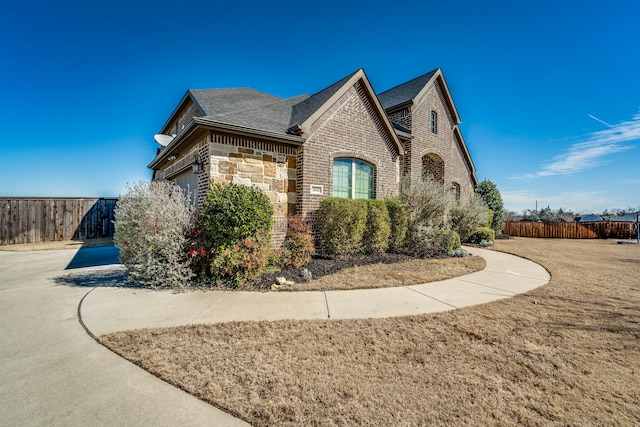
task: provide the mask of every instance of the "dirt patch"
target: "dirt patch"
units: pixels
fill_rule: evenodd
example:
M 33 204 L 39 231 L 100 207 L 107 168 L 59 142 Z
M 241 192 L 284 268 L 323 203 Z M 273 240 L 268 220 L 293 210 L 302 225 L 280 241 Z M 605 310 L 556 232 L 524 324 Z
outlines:
M 257 426 L 298 425 L 640 425 L 640 287 L 640 246 L 597 240 L 586 241 L 515 239 L 496 242 L 496 248 L 526 257 L 544 265 L 552 273 L 551 283 L 526 294 L 488 304 L 430 315 L 370 320 L 243 322 L 121 332 L 101 337 L 101 341 L 119 354 L 178 387 Z
M 70 241 L 57 241 L 47 242 L 31 243 L 8 245 L 4 245 L 0 246 L 0 250 L 7 251 L 15 251 L 19 252 L 30 251 L 55 250 L 74 249 L 107 246 L 113 245 L 113 238 L 100 238 L 98 239 L 89 239 L 82 241 L 78 240 Z

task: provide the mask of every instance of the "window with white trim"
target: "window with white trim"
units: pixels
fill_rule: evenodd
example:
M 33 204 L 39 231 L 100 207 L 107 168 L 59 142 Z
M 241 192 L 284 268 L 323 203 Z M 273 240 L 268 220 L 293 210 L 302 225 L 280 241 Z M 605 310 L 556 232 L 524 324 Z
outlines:
M 333 197 L 339 197 L 357 199 L 372 199 L 374 196 L 373 185 L 374 179 L 373 166 L 369 164 L 359 160 L 347 158 L 334 159 L 333 166 Z

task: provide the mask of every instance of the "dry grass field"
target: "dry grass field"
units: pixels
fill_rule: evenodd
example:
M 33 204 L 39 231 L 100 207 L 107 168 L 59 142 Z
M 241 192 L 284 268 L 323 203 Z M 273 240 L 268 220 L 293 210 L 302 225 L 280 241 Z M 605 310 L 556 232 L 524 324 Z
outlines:
M 257 426 L 297 425 L 640 425 L 640 245 L 619 245 L 611 241 L 514 239 L 496 242 L 496 249 L 521 255 L 544 265 L 553 275 L 550 283 L 527 294 L 491 303 L 437 314 L 376 320 L 247 322 L 122 332 L 100 337 L 101 341 L 119 354 L 182 389 Z

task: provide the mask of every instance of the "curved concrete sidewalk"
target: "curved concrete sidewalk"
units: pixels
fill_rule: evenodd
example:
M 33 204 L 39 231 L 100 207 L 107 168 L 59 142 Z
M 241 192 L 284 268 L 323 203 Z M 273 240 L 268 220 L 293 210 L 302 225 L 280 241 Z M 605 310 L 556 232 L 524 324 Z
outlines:
M 420 314 L 444 311 L 489 302 L 523 293 L 547 283 L 550 279 L 549 273 L 540 265 L 522 258 L 499 252 L 475 248 L 466 248 L 473 254 L 485 258 L 487 265 L 484 270 L 448 280 L 412 286 L 376 289 L 341 291 L 281 292 L 195 291 L 179 293 L 138 289 L 101 287 L 93 289 L 86 297 L 81 308 L 82 318 L 87 328 L 96 336 L 120 330 L 232 321 L 262 320 L 376 318 Z

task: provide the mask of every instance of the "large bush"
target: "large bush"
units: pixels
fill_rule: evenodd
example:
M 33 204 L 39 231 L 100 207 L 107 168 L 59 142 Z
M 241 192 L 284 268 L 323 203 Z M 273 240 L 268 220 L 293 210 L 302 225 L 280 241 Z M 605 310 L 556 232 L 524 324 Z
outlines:
M 317 213 L 317 227 L 318 249 L 321 255 L 328 257 L 338 256 L 356 253 L 361 250 L 363 236 L 367 223 L 367 205 L 361 200 L 355 200 L 340 198 L 325 198 L 320 203 L 320 207 Z
M 410 213 L 405 203 L 398 199 L 385 199 L 385 202 L 390 220 L 389 250 L 395 252 L 400 251 L 403 246 L 406 236 L 408 228 L 410 216 Z
M 478 227 L 486 225 L 488 220 L 488 210 L 483 200 L 478 195 L 474 195 L 462 204 L 451 208 L 450 213 L 451 228 L 459 234 L 461 240 L 466 242 L 476 229 Z
M 411 182 L 404 180 L 401 186 L 400 196 L 404 203 L 408 206 L 410 213 L 409 228 L 414 228 L 419 225 L 423 227 L 441 229 L 446 225 L 448 218 L 448 212 L 455 202 L 450 190 L 442 184 L 431 179 L 426 179 L 421 181 Z
M 205 198 L 199 223 L 198 242 L 204 246 L 203 253 L 197 252 L 193 259 L 193 264 L 198 271 L 201 278 L 215 282 L 220 281 L 231 287 L 238 287 L 246 281 L 255 279 L 267 271 L 273 262 L 273 253 L 270 237 L 272 225 L 273 208 L 267 196 L 259 188 L 230 183 L 214 183 Z
M 449 212 L 455 201 L 450 191 L 442 184 L 430 179 L 415 182 L 403 181 L 400 194 L 402 200 L 408 207 L 410 214 L 406 239 L 401 251 L 410 254 L 422 257 L 428 257 L 442 253 L 442 243 L 439 234 L 447 226 Z
M 494 213 L 493 220 L 490 227 L 495 231 L 496 234 L 501 234 L 504 221 L 504 207 L 501 195 L 495 183 L 486 179 L 480 182 L 475 192 L 480 195 L 486 204 Z
M 126 194 L 120 196 L 115 213 L 115 226 L 114 243 L 120 250 L 120 260 L 126 269 L 128 280 L 139 285 L 155 288 L 182 288 L 188 285 L 192 275 L 190 268 L 186 265 L 188 240 L 186 236 L 190 226 L 192 208 L 188 195 L 178 186 L 168 181 L 155 181 L 151 183 L 140 182 L 129 188 Z
M 224 184 L 214 183 L 208 193 L 203 204 L 201 223 L 201 234 L 209 248 L 215 251 L 235 244 L 239 241 L 270 231 L 272 226 L 273 207 L 266 195 L 259 188 L 231 183 Z

